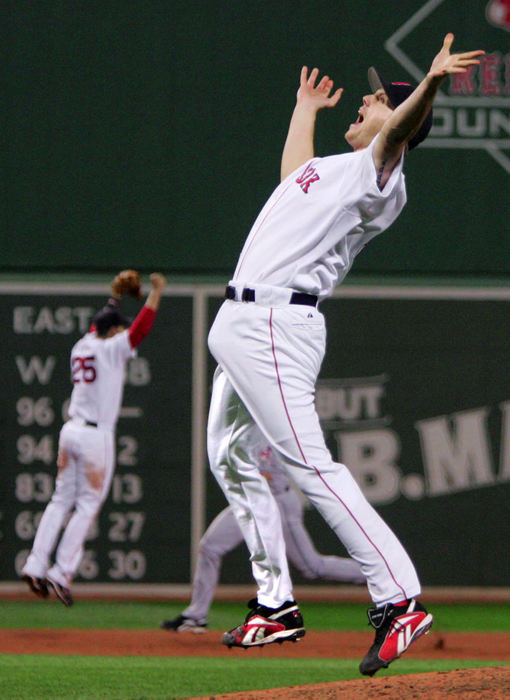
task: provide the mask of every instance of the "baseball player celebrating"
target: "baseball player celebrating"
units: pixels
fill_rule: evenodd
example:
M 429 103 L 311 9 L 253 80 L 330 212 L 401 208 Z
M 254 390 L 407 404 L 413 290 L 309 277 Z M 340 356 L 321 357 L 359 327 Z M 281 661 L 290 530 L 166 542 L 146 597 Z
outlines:
M 364 584 L 365 578 L 358 563 L 349 558 L 322 555 L 316 550 L 304 524 L 304 507 L 302 499 L 291 484 L 278 454 L 270 447 L 254 423 L 250 445 L 250 457 L 268 481 L 271 492 L 275 498 L 280 512 L 288 561 L 307 579 L 321 578 L 341 582 Z M 207 626 L 207 618 L 219 577 L 223 557 L 244 540 L 232 508 L 228 506 L 218 514 L 209 526 L 201 540 L 198 558 L 193 580 L 193 590 L 190 605 L 175 619 L 162 621 L 161 628 L 179 631 L 203 632 Z
M 44 512 L 37 530 L 32 549 L 22 570 L 23 578 L 35 594 L 44 598 L 48 596 L 48 585 L 66 606 L 74 604 L 70 588 L 83 554 L 83 545 L 91 523 L 99 511 L 109 491 L 115 464 L 115 428 L 121 405 L 126 364 L 128 360 L 136 355 L 136 348 L 149 332 L 153 324 L 166 279 L 159 273 L 153 273 L 150 277 L 152 288 L 145 303 L 132 324 L 120 312 L 116 299 L 126 293 L 139 297 L 141 284 L 136 271 L 122 271 L 112 283 L 113 298 L 94 318 L 91 330 L 74 345 L 71 352 L 71 375 L 74 386 L 69 407 L 69 419 L 61 429 L 57 461 L 58 471 L 54 493 Z M 73 507 L 73 512 L 65 528 L 56 552 L 54 565 L 50 568 L 50 558 L 66 518 Z
M 426 76 L 415 89 L 407 84 L 385 82 L 373 67 L 368 71 L 372 93 L 365 95 L 356 120 L 344 135 L 354 152 L 322 158 L 315 157 L 313 145 L 316 115 L 320 109 L 334 107 L 340 100 L 342 88 L 331 94 L 334 82 L 326 75 L 318 81 L 319 69 L 302 69 L 296 104 L 282 156 L 281 182 L 262 209 L 245 242 L 233 277 L 209 334 L 209 348 L 217 361 L 208 424 L 208 451 L 211 468 L 232 507 L 250 551 L 252 570 L 259 590 L 244 623 L 224 634 L 223 644 L 245 647 L 301 638 L 305 633 L 303 620 L 292 593 L 279 508 L 267 482 L 248 457 L 247 441 L 254 421 L 272 447 L 281 455 L 292 479 L 323 516 L 364 572 L 374 606 L 368 617 L 376 632 L 374 642 L 359 666 L 362 674 L 371 675 L 400 656 L 418 637 L 429 630 L 433 618 L 416 598 L 422 592 L 415 568 L 399 540 L 364 497 L 346 465 L 334 462 L 324 440 L 314 403 L 314 388 L 325 350 L 325 321 L 317 306 L 346 275 L 359 251 L 375 236 L 389 227 L 404 207 L 406 195 L 403 167 L 406 154 L 426 137 L 432 123 L 431 108 L 438 89 L 448 74 L 462 73 L 477 63 L 483 50 L 451 55 L 452 34 L 447 35 Z

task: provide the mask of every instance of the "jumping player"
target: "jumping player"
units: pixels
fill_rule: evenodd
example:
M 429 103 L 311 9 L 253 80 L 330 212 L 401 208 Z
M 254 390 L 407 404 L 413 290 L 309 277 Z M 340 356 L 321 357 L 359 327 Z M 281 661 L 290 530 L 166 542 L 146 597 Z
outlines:
M 347 583 L 362 584 L 366 582 L 358 563 L 349 558 L 323 555 L 316 550 L 304 524 L 304 505 L 302 499 L 291 484 L 278 455 L 267 443 L 257 427 L 253 425 L 253 436 L 250 442 L 250 457 L 268 481 L 271 492 L 275 498 L 280 511 L 288 561 L 307 579 L 324 579 Z M 208 527 L 200 542 L 199 554 L 193 580 L 192 598 L 189 606 L 175 619 L 162 621 L 162 629 L 200 633 L 206 630 L 208 614 L 218 581 L 223 557 L 244 540 L 232 508 L 228 506 L 218 514 Z
M 115 428 L 121 406 L 125 372 L 127 361 L 136 355 L 136 348 L 151 330 L 166 280 L 160 273 L 153 273 L 150 277 L 152 288 L 145 303 L 132 324 L 120 312 L 114 299 L 95 316 L 91 330 L 74 345 L 71 352 L 71 374 L 74 385 L 69 408 L 69 419 L 61 429 L 57 462 L 58 472 L 54 493 L 44 512 L 37 530 L 32 549 L 22 570 L 22 576 L 36 595 L 45 598 L 49 595 L 48 585 L 66 606 L 72 605 L 71 584 L 81 562 L 84 542 L 91 523 L 99 511 L 109 491 L 115 464 Z M 50 568 L 50 558 L 66 518 L 73 507 L 73 512 L 65 528 L 57 548 L 54 565 Z
M 217 361 L 208 424 L 208 453 L 212 470 L 231 505 L 248 546 L 258 595 L 243 623 L 223 635 L 224 645 L 245 647 L 298 638 L 305 634 L 302 616 L 294 600 L 285 551 L 280 512 L 266 480 L 248 458 L 247 437 L 255 421 L 273 449 L 280 453 L 294 482 L 322 514 L 366 576 L 368 588 L 375 607 L 369 611 L 369 621 L 376 630 L 374 642 L 359 666 L 362 674 L 371 675 L 397 658 L 421 635 L 429 630 L 433 618 L 416 598 L 422 592 L 414 566 L 399 540 L 366 499 L 346 466 L 334 462 L 324 440 L 314 402 L 314 388 L 325 350 L 325 321 L 317 306 L 344 279 L 356 256 L 369 240 L 390 226 L 407 202 L 403 167 L 406 154 L 426 137 L 432 123 L 431 110 L 436 93 L 447 75 L 466 72 L 484 51 L 450 54 L 453 35 L 448 33 L 424 80 L 415 88 L 405 83 L 386 83 L 373 67 L 368 71 L 372 93 L 364 96 L 356 120 L 344 135 L 354 153 L 315 158 L 313 145 L 316 115 L 320 109 L 334 107 L 340 100 L 342 88 L 331 94 L 334 82 L 326 75 L 317 83 L 319 70 L 303 67 L 296 104 L 282 156 L 281 181 L 258 216 L 250 232 L 209 335 L 209 348 Z

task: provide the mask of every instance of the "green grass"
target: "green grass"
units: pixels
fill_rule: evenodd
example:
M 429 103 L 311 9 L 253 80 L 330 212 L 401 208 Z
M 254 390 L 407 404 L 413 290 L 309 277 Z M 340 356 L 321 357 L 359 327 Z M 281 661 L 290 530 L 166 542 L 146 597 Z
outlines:
M 247 657 L 243 659 L 214 658 L 102 657 L 85 657 L 42 655 L 0 655 L 0 697 L 4 700 L 28 698 L 35 700 L 107 698 L 111 700 L 173 699 L 257 689 L 338 681 L 359 678 L 356 660 L 311 659 L 284 659 Z M 436 662 L 403 659 L 379 675 L 398 675 L 436 670 L 442 671 L 501 664 L 497 662 L 457 661 L 453 660 Z
M 359 659 L 284 659 L 247 652 L 240 657 L 215 658 L 193 657 L 116 657 L 37 655 L 0 655 L 0 700 L 52 700 L 57 698 L 82 699 L 106 698 L 110 700 L 167 700 L 231 692 L 360 678 L 358 670 Z M 157 629 L 161 620 L 175 616 L 183 610 L 183 604 L 175 602 L 114 602 L 79 600 L 71 609 L 54 600 L 34 601 L 0 601 L 0 628 Z M 510 631 L 510 605 L 500 604 L 434 604 L 429 607 L 435 616 L 434 629 L 438 631 Z M 365 604 L 303 603 L 302 608 L 307 628 L 311 630 L 368 630 Z M 405 657 L 377 675 L 393 675 L 499 665 L 502 661 L 450 660 L 437 661 L 410 659 Z M 245 604 L 217 602 L 213 606 L 210 617 L 210 628 L 218 631 L 230 628 L 245 616 Z
M 34 599 L 34 601 L 0 601 L 0 628 L 45 628 L 152 629 L 158 627 L 162 619 L 175 617 L 183 610 L 184 604 L 172 602 L 110 602 L 87 600 L 78 601 L 72 608 L 66 608 L 56 600 L 45 601 Z M 463 604 L 454 605 L 436 604 L 429 606 L 435 618 L 434 630 L 445 631 L 510 631 L 510 604 Z M 307 628 L 321 630 L 361 630 L 367 627 L 366 606 L 361 604 L 335 603 L 302 603 L 301 607 Z M 230 628 L 243 619 L 247 609 L 244 604 L 218 602 L 212 606 L 208 627 L 220 630 Z

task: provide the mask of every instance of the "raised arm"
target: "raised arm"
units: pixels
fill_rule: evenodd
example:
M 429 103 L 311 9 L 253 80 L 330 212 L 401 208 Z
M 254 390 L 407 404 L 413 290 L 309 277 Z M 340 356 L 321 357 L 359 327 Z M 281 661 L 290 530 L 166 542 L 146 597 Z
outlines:
M 337 89 L 331 97 L 330 93 L 333 88 L 333 81 L 326 74 L 316 86 L 315 84 L 320 71 L 315 67 L 308 76 L 308 67 L 302 67 L 296 105 L 290 121 L 289 129 L 282 155 L 281 166 L 281 180 L 285 179 L 288 175 L 314 155 L 314 136 L 316 115 L 320 109 L 334 107 L 340 99 L 343 89 Z
M 129 332 L 130 343 L 132 348 L 136 348 L 147 335 L 151 329 L 154 321 L 155 316 L 160 304 L 161 295 L 166 284 L 166 281 L 163 275 L 159 273 L 152 273 L 150 276 L 151 286 L 151 290 L 143 306 L 130 327 Z
M 387 178 L 398 161 L 405 146 L 416 133 L 425 119 L 432 105 L 438 90 L 447 75 L 466 72 L 470 66 L 480 63 L 476 57 L 486 53 L 481 50 L 472 51 L 459 54 L 451 54 L 450 49 L 454 39 L 453 33 L 448 33 L 444 39 L 442 48 L 433 60 L 429 72 L 408 98 L 397 107 L 381 129 L 380 135 L 374 149 L 374 163 L 383 183 Z
M 166 280 L 164 276 L 160 273 L 152 273 L 150 276 L 151 290 L 146 300 L 145 305 L 151 309 L 156 312 L 159 307 L 161 296 L 163 290 L 166 285 Z

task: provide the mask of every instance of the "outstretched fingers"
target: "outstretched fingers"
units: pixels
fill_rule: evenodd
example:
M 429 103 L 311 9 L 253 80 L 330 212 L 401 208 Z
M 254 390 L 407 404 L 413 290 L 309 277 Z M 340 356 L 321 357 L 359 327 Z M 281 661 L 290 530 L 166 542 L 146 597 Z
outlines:
M 454 40 L 454 34 L 450 32 L 445 37 L 443 41 L 442 51 L 445 51 L 449 53 Z M 460 54 L 456 54 L 456 56 L 464 58 L 473 58 L 485 54 L 485 50 L 473 50 L 475 51 L 464 52 Z
M 314 68 L 308 73 L 308 66 L 303 66 L 301 70 L 300 79 L 300 89 L 298 92 L 298 99 L 300 95 L 302 99 L 312 99 L 316 101 L 320 100 L 320 107 L 332 107 L 337 104 L 342 94 L 343 88 L 337 89 L 332 96 L 331 94 L 334 86 L 334 82 L 328 75 L 324 75 L 316 85 L 319 74 L 319 68 Z
M 451 68 L 450 72 L 460 73 L 462 72 L 466 72 L 470 66 L 479 65 L 480 61 L 477 57 L 482 55 L 486 52 L 482 51 L 471 51 L 463 54 L 453 55 L 451 59 L 454 59 L 454 64 Z
M 326 75 L 321 80 L 315 89 L 322 97 L 326 98 L 325 106 L 330 107 L 335 106 L 338 102 L 343 92 L 343 88 L 337 89 L 334 94 L 330 97 L 331 90 L 332 90 L 335 82 Z
M 319 74 L 319 68 L 313 68 L 308 76 L 308 70 L 307 66 L 303 66 L 301 70 L 300 81 L 301 85 L 306 84 L 309 88 L 314 88 L 323 92 L 328 86 L 330 90 L 333 86 L 333 82 L 328 75 L 323 76 L 316 87 L 315 84 Z
M 469 60 L 486 53 L 482 50 L 475 50 L 473 51 L 465 52 L 453 55 L 457 61 Z M 454 40 L 454 35 L 450 32 L 444 38 L 442 50 L 449 53 Z M 467 64 L 472 65 L 473 63 Z
M 333 86 L 333 82 L 334 81 L 330 80 L 329 76 L 325 75 L 320 81 L 318 85 L 317 86 L 317 90 L 318 90 L 324 93 L 324 94 L 329 93 Z
M 311 71 L 307 81 L 309 86 L 313 88 L 315 86 L 315 82 L 319 74 L 319 69 L 314 67 Z
M 450 50 L 455 36 L 450 32 L 445 36 L 441 50 L 434 59 L 431 66 L 431 74 L 439 77 L 443 77 L 449 73 L 465 73 L 470 67 L 480 64 L 478 57 L 483 55 L 486 52 L 482 50 L 475 50 L 451 55 Z
M 335 92 L 329 99 L 328 105 L 329 107 L 333 107 L 337 104 L 340 99 L 343 92 L 343 88 L 338 88 Z
M 474 50 L 476 51 L 472 51 L 461 53 L 463 54 L 458 54 L 458 57 L 462 59 L 471 59 L 485 54 L 485 50 Z

